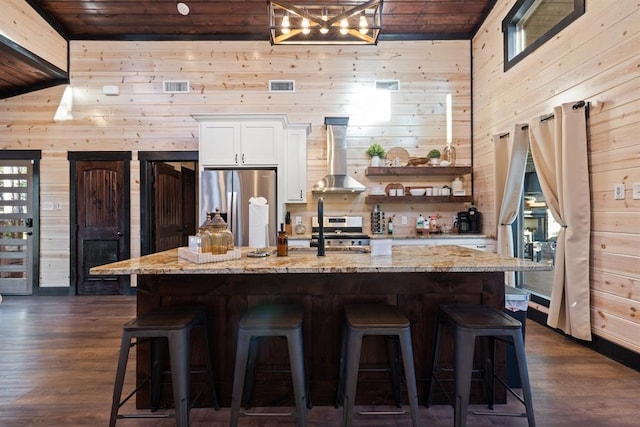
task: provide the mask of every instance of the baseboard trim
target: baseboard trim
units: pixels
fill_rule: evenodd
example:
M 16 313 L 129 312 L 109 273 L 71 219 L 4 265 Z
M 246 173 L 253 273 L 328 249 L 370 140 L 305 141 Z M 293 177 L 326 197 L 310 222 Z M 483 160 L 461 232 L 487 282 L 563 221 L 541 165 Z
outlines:
M 39 287 L 37 294 L 39 296 L 70 296 L 71 288 L 69 287 Z
M 575 342 L 601 354 L 630 368 L 640 372 L 640 358 L 638 354 L 617 344 L 600 337 L 596 335 L 592 335 L 592 341 L 582 341 L 568 335 L 558 329 L 552 328 L 547 325 L 548 314 L 530 307 L 527 311 L 527 318 L 558 333 L 571 339 Z

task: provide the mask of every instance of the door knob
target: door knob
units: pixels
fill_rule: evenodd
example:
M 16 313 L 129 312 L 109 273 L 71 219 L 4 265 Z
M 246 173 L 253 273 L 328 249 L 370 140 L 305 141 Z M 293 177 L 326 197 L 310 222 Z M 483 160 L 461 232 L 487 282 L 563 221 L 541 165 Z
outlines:
M 115 234 L 117 234 L 117 236 L 122 236 L 125 234 L 119 231 Z

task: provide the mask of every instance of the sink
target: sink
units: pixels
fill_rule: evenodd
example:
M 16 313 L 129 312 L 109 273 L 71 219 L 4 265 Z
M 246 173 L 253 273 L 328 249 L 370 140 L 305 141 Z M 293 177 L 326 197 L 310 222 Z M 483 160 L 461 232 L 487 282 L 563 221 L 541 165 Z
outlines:
M 357 254 L 370 253 L 370 247 L 366 246 L 326 246 L 324 251 L 328 252 L 351 253 Z M 294 246 L 289 248 L 289 253 L 317 253 L 317 247 L 310 247 Z

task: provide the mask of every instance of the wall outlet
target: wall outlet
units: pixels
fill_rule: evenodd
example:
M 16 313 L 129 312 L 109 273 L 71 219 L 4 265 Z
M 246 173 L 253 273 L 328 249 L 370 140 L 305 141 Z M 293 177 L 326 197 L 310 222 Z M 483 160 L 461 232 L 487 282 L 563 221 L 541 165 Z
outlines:
M 623 184 L 615 184 L 614 189 L 614 199 L 617 200 L 624 200 L 625 196 L 625 185 Z
M 632 198 L 635 200 L 639 200 L 640 198 L 640 182 L 636 182 L 638 183 L 633 183 L 632 189 Z
M 42 208 L 42 210 L 49 211 L 54 210 L 54 206 L 53 202 L 43 202 L 41 206 Z
M 402 225 L 406 225 L 408 224 L 408 220 L 407 216 L 401 216 L 401 223 Z

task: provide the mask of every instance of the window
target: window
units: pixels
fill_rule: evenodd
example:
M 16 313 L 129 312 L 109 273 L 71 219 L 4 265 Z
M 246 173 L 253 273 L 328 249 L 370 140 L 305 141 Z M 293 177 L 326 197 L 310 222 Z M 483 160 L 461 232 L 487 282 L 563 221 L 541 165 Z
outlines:
M 506 71 L 516 64 L 579 17 L 585 13 L 585 0 L 518 0 L 502 22 L 504 42 L 504 70 Z

